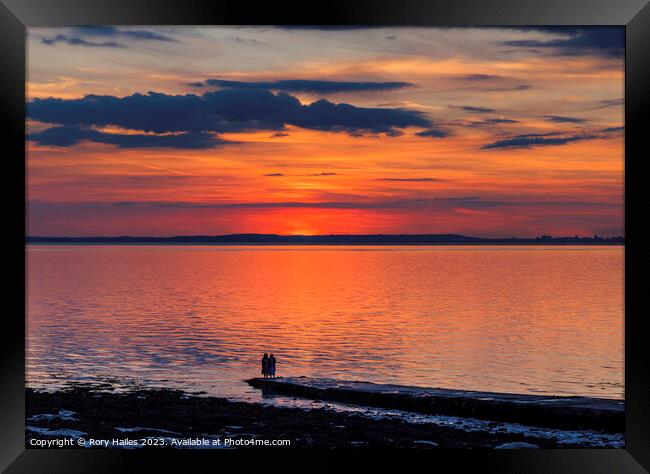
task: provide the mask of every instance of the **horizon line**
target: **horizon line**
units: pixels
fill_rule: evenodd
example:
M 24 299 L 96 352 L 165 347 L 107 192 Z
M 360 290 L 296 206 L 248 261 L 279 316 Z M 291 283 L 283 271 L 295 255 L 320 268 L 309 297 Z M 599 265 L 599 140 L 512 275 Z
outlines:
M 77 236 L 69 235 L 25 235 L 25 239 L 122 239 L 126 238 L 133 239 L 144 239 L 148 238 L 157 239 L 192 238 L 212 238 L 245 237 L 309 238 L 330 237 L 342 238 L 349 237 L 453 237 L 482 240 L 510 240 L 551 239 L 625 239 L 624 234 L 608 236 L 602 236 L 597 234 L 589 235 L 558 235 L 544 234 L 533 236 L 519 236 L 514 235 L 499 237 L 479 237 L 471 235 L 452 233 L 385 233 L 363 234 L 290 234 L 260 233 L 244 233 L 214 234 L 180 234 L 164 236 L 156 235 L 130 235 L 126 234 L 116 235 L 81 235 Z

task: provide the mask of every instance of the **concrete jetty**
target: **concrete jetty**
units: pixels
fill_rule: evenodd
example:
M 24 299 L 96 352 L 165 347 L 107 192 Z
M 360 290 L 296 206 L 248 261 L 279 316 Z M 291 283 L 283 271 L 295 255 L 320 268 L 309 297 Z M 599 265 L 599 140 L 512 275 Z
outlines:
M 570 396 L 551 396 L 501 393 L 417 387 L 356 381 L 344 381 L 326 378 L 288 377 L 272 379 L 255 378 L 245 381 L 266 393 L 273 393 L 308 398 L 422 413 L 474 418 L 572 430 L 581 429 L 590 429 L 614 433 L 625 432 L 625 405 L 623 400 Z

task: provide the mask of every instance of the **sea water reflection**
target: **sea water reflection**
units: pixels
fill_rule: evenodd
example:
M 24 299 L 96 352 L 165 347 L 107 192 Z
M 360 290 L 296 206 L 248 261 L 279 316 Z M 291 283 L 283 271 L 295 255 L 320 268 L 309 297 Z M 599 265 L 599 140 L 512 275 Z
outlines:
M 28 347 L 27 375 L 29 386 L 57 385 L 64 381 L 105 379 L 176 387 L 242 399 L 253 399 L 260 395 L 241 381 L 259 374 L 259 358 L 264 351 L 276 353 L 279 375 L 304 375 L 411 385 L 505 392 L 623 397 L 623 356 L 624 292 L 622 247 L 460 246 L 413 247 L 305 246 L 225 246 L 29 245 L 28 250 Z

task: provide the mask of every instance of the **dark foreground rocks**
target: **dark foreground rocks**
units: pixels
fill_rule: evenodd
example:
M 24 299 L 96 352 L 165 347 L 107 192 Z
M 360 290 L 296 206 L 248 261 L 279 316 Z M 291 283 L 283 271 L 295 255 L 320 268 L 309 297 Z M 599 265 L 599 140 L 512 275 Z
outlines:
M 321 408 L 317 409 L 284 408 L 231 401 L 222 398 L 194 396 L 178 391 L 163 389 L 134 390 L 127 393 L 112 393 L 85 386 L 76 386 L 57 392 L 26 391 L 26 440 L 27 447 L 35 447 L 30 441 L 66 437 L 92 439 L 118 440 L 123 438 L 163 440 L 193 438 L 252 440 L 289 440 L 292 448 L 374 448 L 381 447 L 427 449 L 448 448 L 493 448 L 509 443 L 527 443 L 544 448 L 557 447 L 555 441 L 515 434 L 478 432 L 471 432 L 428 424 L 415 424 L 392 419 L 373 419 L 358 415 L 335 412 Z M 169 447 L 169 443 L 161 444 L 150 443 L 151 447 Z M 278 446 L 269 449 L 288 449 Z

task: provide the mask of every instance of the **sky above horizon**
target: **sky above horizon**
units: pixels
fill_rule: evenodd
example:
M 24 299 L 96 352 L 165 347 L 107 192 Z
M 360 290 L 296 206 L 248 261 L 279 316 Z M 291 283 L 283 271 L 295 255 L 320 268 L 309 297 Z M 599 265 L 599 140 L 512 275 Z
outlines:
M 624 29 L 619 27 L 459 28 L 410 28 L 295 27 L 101 27 L 29 28 L 28 34 L 27 234 L 44 236 L 193 235 L 244 233 L 310 234 L 454 233 L 487 237 L 554 235 L 624 235 Z

